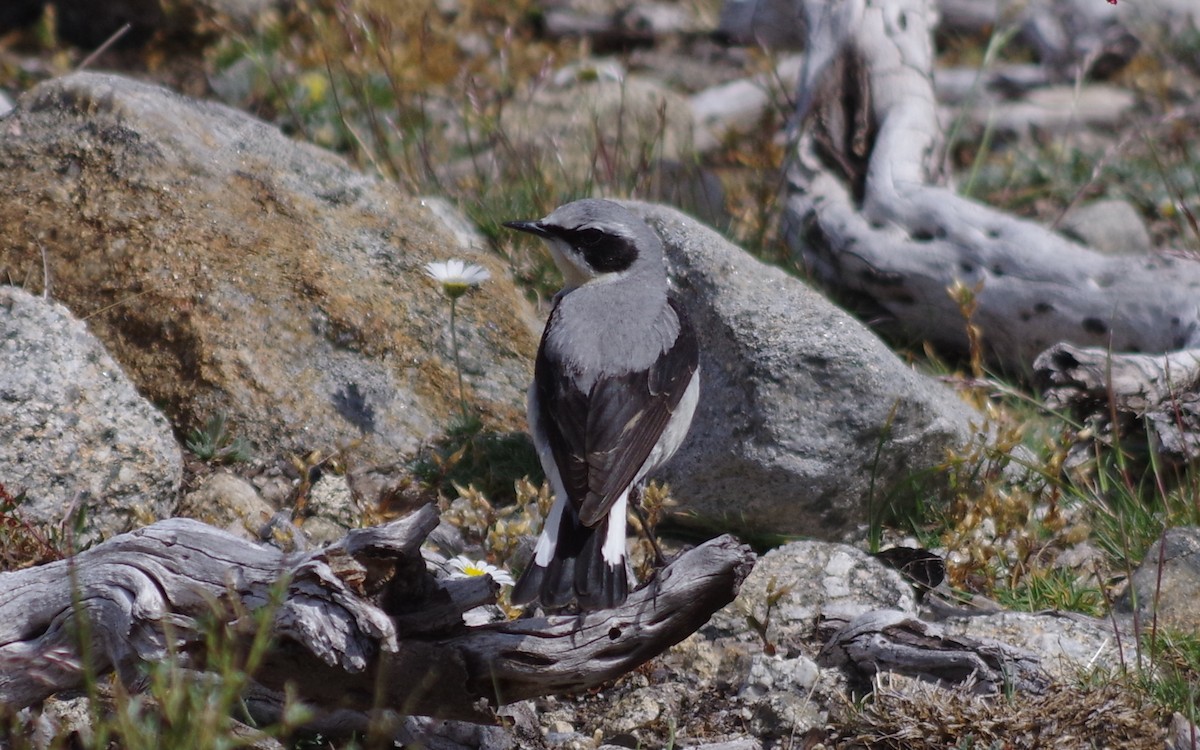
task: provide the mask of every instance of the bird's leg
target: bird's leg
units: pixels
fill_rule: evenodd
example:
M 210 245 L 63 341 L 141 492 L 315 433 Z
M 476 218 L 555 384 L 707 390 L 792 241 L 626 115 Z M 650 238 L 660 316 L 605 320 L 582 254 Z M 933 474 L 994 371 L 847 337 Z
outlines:
M 630 489 L 630 498 L 629 507 L 633 510 L 646 537 L 653 549 L 655 556 L 655 567 L 660 569 L 666 566 L 666 560 L 645 515 L 641 505 L 642 489 L 640 485 L 636 485 Z

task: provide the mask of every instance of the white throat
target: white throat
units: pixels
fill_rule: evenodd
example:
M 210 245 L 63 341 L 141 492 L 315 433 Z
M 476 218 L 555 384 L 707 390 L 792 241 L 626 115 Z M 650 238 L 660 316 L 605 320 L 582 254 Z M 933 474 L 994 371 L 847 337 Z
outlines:
M 594 278 L 591 274 L 581 270 L 571 257 L 571 247 L 564 241 L 555 237 L 550 237 L 545 240 L 555 264 L 563 275 L 564 288 L 569 289 L 581 286 Z

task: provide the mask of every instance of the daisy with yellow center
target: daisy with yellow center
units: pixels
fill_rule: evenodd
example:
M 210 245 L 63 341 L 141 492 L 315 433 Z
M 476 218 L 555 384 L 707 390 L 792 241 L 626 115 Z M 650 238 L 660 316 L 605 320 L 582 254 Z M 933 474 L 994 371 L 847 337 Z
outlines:
M 458 555 L 450 560 L 448 564 L 451 569 L 450 578 L 465 578 L 485 576 L 489 576 L 498 584 L 502 586 L 512 586 L 515 582 L 510 573 L 498 567 L 481 560 L 472 560 L 464 555 Z
M 481 284 L 490 278 L 490 273 L 484 267 L 474 264 L 470 264 L 458 259 L 451 259 L 443 262 L 430 262 L 425 265 L 425 271 L 427 275 L 442 285 L 443 293 L 452 300 L 456 300 L 472 288 Z
M 443 262 L 430 262 L 425 265 L 425 272 L 428 276 L 441 284 L 443 294 L 450 300 L 450 321 L 452 345 L 457 373 L 460 405 L 464 421 L 468 419 L 456 327 L 456 301 L 472 288 L 481 284 L 490 278 L 490 273 L 484 267 L 474 264 L 470 264 L 458 259 L 451 259 Z

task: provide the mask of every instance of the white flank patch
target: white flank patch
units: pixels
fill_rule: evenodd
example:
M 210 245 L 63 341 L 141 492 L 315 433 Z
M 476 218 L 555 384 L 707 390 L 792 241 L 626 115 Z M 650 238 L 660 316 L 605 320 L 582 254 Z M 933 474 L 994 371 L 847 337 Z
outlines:
M 536 566 L 547 567 L 553 557 L 558 537 L 561 520 L 566 502 L 565 494 L 559 496 L 553 504 L 536 546 L 534 559 Z
M 638 484 L 650 473 L 668 461 L 682 444 L 688 433 L 698 402 L 700 386 L 700 374 L 698 369 L 694 374 L 658 441 L 652 449 L 645 462 L 635 477 L 633 484 Z
M 619 496 L 608 513 L 608 525 L 607 534 L 602 549 L 602 557 L 610 567 L 622 566 L 626 548 L 626 517 L 628 501 L 628 489 Z
M 527 392 L 527 415 L 534 443 L 541 463 L 550 483 L 555 499 L 535 548 L 534 563 L 541 567 L 547 567 L 554 554 L 567 494 L 553 457 L 552 450 L 540 428 L 540 406 L 537 396 L 536 382 L 531 384 Z

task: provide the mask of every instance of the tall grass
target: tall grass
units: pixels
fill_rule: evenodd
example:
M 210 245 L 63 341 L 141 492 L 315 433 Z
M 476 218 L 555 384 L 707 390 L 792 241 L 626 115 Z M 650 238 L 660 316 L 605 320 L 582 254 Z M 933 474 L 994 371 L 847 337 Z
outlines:
M 1162 572 L 1163 559 L 1146 555 L 1171 527 L 1200 525 L 1200 465 L 1164 465 L 1150 436 L 1129 434 L 1093 443 L 1090 459 L 1071 447 L 1084 428 L 1066 415 L 1034 412 L 1032 401 L 1009 388 L 998 388 L 995 393 L 1016 424 L 1037 437 L 1037 442 L 1019 441 L 1026 451 L 1024 458 L 1009 457 L 1023 470 L 1023 478 L 1015 482 L 1011 473 L 980 470 L 986 455 L 974 454 L 952 458 L 946 467 L 963 479 L 949 482 L 954 491 L 946 504 L 928 503 L 926 517 L 911 520 L 926 533 L 935 528 L 948 553 L 948 580 L 966 598 L 979 593 L 993 598 L 1007 607 L 1027 611 L 1071 611 L 1101 618 L 1118 617 L 1117 602 L 1140 565 Z M 1116 677 L 1160 706 L 1179 712 L 1195 723 L 1199 718 L 1195 698 L 1200 692 L 1200 673 L 1193 658 L 1196 635 L 1168 631 L 1158 619 L 1158 586 L 1143 603 L 1130 591 L 1133 639 L 1112 620 L 1125 674 Z M 1084 544 L 1098 550 L 1084 569 L 1069 569 L 1060 564 L 1063 554 Z

